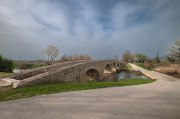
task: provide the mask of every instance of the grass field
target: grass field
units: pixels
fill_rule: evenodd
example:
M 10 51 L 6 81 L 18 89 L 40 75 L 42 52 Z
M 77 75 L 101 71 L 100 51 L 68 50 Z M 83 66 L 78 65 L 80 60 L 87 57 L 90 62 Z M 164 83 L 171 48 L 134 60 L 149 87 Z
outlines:
M 95 82 L 77 83 L 64 83 L 66 82 L 49 83 L 43 84 L 30 86 L 21 88 L 14 89 L 10 87 L 9 87 L 5 90 L 0 90 L 0 101 L 2 101 L 18 99 L 35 96 L 37 95 L 46 94 L 50 94 L 63 92 L 72 91 L 84 90 L 93 89 L 109 87 L 117 86 L 134 85 L 149 83 L 153 82 L 156 80 L 154 79 L 150 79 L 132 78 L 128 78 L 124 79 L 118 79 L 117 82 Z

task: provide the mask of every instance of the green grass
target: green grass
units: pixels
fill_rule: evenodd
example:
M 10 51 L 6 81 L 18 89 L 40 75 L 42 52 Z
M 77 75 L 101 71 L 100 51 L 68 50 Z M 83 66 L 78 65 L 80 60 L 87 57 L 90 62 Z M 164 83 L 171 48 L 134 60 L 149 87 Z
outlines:
M 49 83 L 43 84 L 30 86 L 21 88 L 17 88 L 17 89 L 10 88 L 4 91 L 1 91 L 0 94 L 0 101 L 4 101 L 8 100 L 19 99 L 27 97 L 30 97 L 43 94 L 50 94 L 63 92 L 72 91 L 84 90 L 93 89 L 109 87 L 117 86 L 134 85 L 149 83 L 156 81 L 154 80 L 156 79 L 151 79 L 133 78 L 128 78 L 124 79 L 118 79 L 117 82 L 95 82 L 77 83 L 64 83 L 66 82 Z
M 127 70 L 133 71 L 134 69 L 128 64 L 124 65 L 126 66 L 122 66 L 118 69 L 121 71 L 129 71 Z
M 148 68 L 143 65 L 148 65 L 150 63 L 133 63 L 136 65 L 140 67 L 148 70 L 153 71 L 153 69 L 152 68 Z
M 134 70 L 128 63 L 127 65 L 128 69 L 132 71 Z

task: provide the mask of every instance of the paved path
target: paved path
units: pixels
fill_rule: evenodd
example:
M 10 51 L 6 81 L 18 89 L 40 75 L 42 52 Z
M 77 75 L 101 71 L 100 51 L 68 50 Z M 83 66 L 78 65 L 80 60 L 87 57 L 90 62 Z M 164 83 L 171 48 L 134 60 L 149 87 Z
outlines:
M 179 79 L 173 78 L 162 74 L 144 70 L 140 68 L 137 70 L 141 70 L 159 80 L 149 84 L 138 85 L 132 86 L 114 87 L 88 90 L 67 92 L 55 94 L 47 95 L 43 95 L 29 98 L 10 101 L 0 102 L 0 119 L 72 119 L 133 119 L 180 119 L 180 83 Z M 139 68 L 131 64 L 134 69 Z

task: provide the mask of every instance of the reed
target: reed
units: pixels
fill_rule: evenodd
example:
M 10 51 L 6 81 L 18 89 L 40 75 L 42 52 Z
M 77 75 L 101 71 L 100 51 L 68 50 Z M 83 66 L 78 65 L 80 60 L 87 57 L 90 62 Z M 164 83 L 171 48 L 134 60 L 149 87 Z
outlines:
M 180 67 L 170 66 L 161 66 L 154 69 L 154 70 L 161 73 L 170 74 L 176 74 L 180 73 Z

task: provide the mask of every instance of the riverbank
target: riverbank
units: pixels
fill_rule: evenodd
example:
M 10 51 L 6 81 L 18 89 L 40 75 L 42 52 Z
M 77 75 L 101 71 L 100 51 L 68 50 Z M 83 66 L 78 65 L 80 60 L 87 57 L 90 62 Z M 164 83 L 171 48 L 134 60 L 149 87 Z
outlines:
M 122 71 L 134 71 L 134 70 L 129 64 L 125 64 L 127 65 L 122 66 L 116 70 L 119 72 Z

